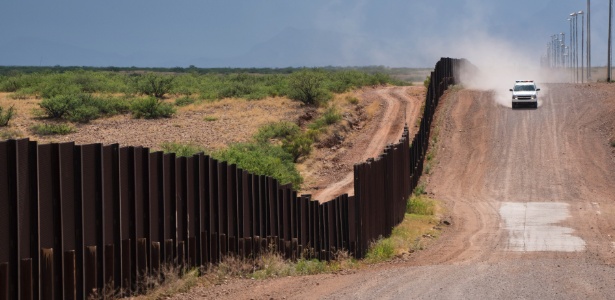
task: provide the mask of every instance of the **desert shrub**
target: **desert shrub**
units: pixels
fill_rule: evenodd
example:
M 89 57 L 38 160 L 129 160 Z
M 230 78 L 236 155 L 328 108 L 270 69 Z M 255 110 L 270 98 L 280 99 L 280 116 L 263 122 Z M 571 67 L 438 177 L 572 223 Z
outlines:
M 335 123 L 339 122 L 342 118 L 341 114 L 338 111 L 335 107 L 330 107 L 318 118 L 312 123 L 308 126 L 310 129 L 317 130 L 321 129 L 329 125 L 335 124 Z
M 351 104 L 355 105 L 359 103 L 359 99 L 357 97 L 349 96 L 345 98 L 347 99 L 346 100 Z
M 175 100 L 175 105 L 178 106 L 186 106 L 195 103 L 195 99 L 192 98 L 187 96 L 183 96 L 185 97 L 181 97 Z
M 245 95 L 245 99 L 250 100 L 261 100 L 271 95 L 267 92 L 268 91 L 263 90 L 257 90 Z M 273 96 L 272 94 L 271 96 Z
M 217 100 L 218 98 L 218 93 L 214 90 L 204 90 L 206 91 L 201 91 L 199 95 L 199 98 L 203 100 Z
M 266 175 L 275 178 L 282 184 L 292 183 L 295 189 L 298 189 L 303 180 L 296 168 L 292 155 L 285 151 L 282 147 L 265 143 L 240 143 L 231 145 L 227 149 L 219 151 L 213 153 L 212 156 L 221 161 L 226 161 L 230 164 L 236 164 L 238 167 L 258 175 Z
M 152 73 L 147 73 L 143 75 L 134 76 L 133 80 L 134 88 L 138 93 L 158 98 L 162 98 L 166 94 L 170 92 L 173 87 L 173 82 L 175 77 L 168 75 L 164 75 Z
M 103 115 L 109 116 L 126 113 L 130 111 L 130 104 L 131 100 L 130 99 L 114 97 L 91 97 L 91 105 L 96 107 L 100 112 Z
M 53 118 L 58 119 L 63 117 L 70 111 L 74 109 L 77 105 L 77 101 L 74 95 L 58 95 L 50 98 L 46 98 L 41 101 L 39 105 L 45 112 L 48 118 Z
M 411 214 L 426 215 L 434 215 L 435 211 L 435 202 L 429 198 L 423 195 L 419 196 L 412 195 L 407 203 L 406 212 Z
M 66 119 L 73 122 L 86 123 L 92 120 L 96 119 L 100 116 L 100 112 L 98 108 L 94 106 L 82 105 L 78 105 L 68 112 L 65 118 Z
M 59 119 L 60 118 L 76 122 L 86 123 L 103 115 L 114 115 L 127 112 L 129 109 L 129 102 L 124 99 L 111 97 L 107 98 L 103 97 L 96 97 L 89 94 L 80 93 L 80 94 L 59 95 L 48 99 L 43 99 L 39 105 L 44 111 L 47 117 Z
M 20 76 L 3 76 L 1 77 L 0 78 L 0 91 L 5 92 L 15 92 L 19 90 L 22 85 L 20 80 Z
M 300 275 L 311 275 L 315 274 L 324 273 L 328 268 L 327 262 L 314 259 L 308 259 L 302 258 L 297 261 L 295 267 L 295 272 Z
M 193 144 L 185 144 L 173 142 L 163 142 L 160 146 L 165 153 L 175 153 L 179 157 L 190 157 L 196 154 L 201 152 L 205 152 L 205 149 L 200 146 Z
M 23 137 L 22 131 L 14 129 L 9 129 L 8 127 L 4 127 L 6 128 L 0 129 L 0 140 L 15 139 L 17 139 Z
M 170 104 L 161 102 L 160 100 L 154 97 L 149 97 L 141 99 L 134 100 L 131 106 L 131 111 L 134 118 L 156 119 L 157 118 L 170 118 L 175 112 L 175 108 Z
M 35 134 L 42 135 L 57 135 L 55 134 L 63 135 L 71 133 L 75 131 L 73 127 L 68 124 L 38 124 L 32 126 L 31 129 Z
M 314 141 L 314 140 L 309 133 L 300 133 L 298 134 L 292 135 L 285 138 L 282 143 L 282 148 L 287 152 L 292 155 L 294 163 L 301 157 L 306 156 L 310 154 L 312 149 L 311 147 Z
M 326 74 L 324 71 L 313 69 L 306 69 L 291 74 L 289 77 L 289 86 L 290 92 L 289 96 L 291 99 L 298 100 L 308 105 L 323 104 L 330 100 L 332 96 L 329 91 L 325 89 L 324 84 Z
M 413 191 L 413 195 L 418 196 L 425 194 L 426 194 L 426 188 L 424 184 L 422 183 L 421 182 Z
M 7 126 L 9 122 L 12 118 L 14 115 L 14 111 L 15 113 L 14 107 L 12 106 L 5 110 L 5 108 L 1 106 L 0 107 L 0 127 L 2 127 Z
M 273 123 L 262 126 L 254 137 L 256 141 L 261 142 L 266 142 L 272 139 L 283 139 L 289 136 L 298 134 L 301 130 L 299 126 L 291 122 L 276 122 L 278 123 Z
M 389 75 L 382 73 L 378 72 L 378 73 L 373 74 L 369 77 L 368 82 L 370 83 L 367 85 L 383 85 L 389 83 L 393 81 L 390 77 Z
M 41 97 L 46 99 L 53 98 L 59 96 L 64 96 L 75 95 L 81 93 L 81 90 L 79 86 L 74 84 L 57 80 L 49 79 L 42 84 L 41 91 Z
M 367 261 L 372 263 L 384 261 L 391 259 L 395 253 L 395 247 L 393 241 L 390 239 L 385 239 L 381 238 L 371 244 L 365 257 Z
M 293 156 L 293 161 L 296 162 L 300 157 L 308 155 L 311 151 L 311 146 L 313 143 L 313 139 L 311 135 L 302 132 L 299 126 L 291 122 L 280 122 L 268 124 L 260 128 L 254 138 L 258 143 L 265 143 L 273 139 L 279 139 L 282 149 Z
M 427 76 L 423 83 L 424 83 L 424 87 L 427 88 L 429 88 L 431 78 L 429 77 L 431 76 Z
M 21 100 L 26 99 L 32 97 L 36 97 L 37 95 L 36 91 L 32 88 L 22 88 L 9 95 L 8 97 L 12 99 L 17 99 Z
M 217 121 L 218 119 L 217 117 L 211 116 L 206 116 L 204 119 L 205 121 L 210 122 Z

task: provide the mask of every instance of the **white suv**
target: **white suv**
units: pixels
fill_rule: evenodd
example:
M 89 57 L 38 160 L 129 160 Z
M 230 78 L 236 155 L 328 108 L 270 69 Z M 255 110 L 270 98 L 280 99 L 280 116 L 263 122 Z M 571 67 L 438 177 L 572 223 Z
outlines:
M 525 106 L 528 107 L 537 108 L 538 104 L 537 99 L 537 92 L 540 91 L 540 88 L 536 88 L 536 86 L 533 80 L 517 80 L 515 83 L 514 88 L 509 90 L 512 92 L 512 109 Z

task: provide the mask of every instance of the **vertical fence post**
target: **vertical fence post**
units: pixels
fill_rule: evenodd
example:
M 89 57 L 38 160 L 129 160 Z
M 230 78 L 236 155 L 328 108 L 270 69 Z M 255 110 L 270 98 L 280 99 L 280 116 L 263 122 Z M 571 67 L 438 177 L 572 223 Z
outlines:
M 7 171 L 0 172 L 0 194 L 4 195 L 0 199 L 0 228 L 3 228 L 0 232 L 0 262 L 2 266 L 0 277 L 3 281 L 0 284 L 0 298 L 6 294 L 6 298 L 14 299 L 17 298 L 17 289 L 18 285 L 17 278 L 17 269 L 15 265 L 17 261 L 17 250 L 14 244 L 16 237 L 17 229 L 13 230 L 17 222 L 13 220 L 15 217 L 14 206 L 17 201 L 17 197 L 15 187 L 15 167 L 15 148 L 14 141 L 5 141 L 0 143 L 0 168 Z M 4 280 L 8 281 L 5 284 Z
M 149 216 L 148 218 L 149 224 L 148 239 L 149 243 L 147 249 L 149 261 L 149 274 L 154 277 L 160 277 L 160 266 L 163 252 L 160 245 L 165 241 L 164 204 L 164 185 L 163 164 L 163 152 L 153 152 L 148 155 L 149 173 L 148 211 Z
M 9 265 L 6 261 L 5 263 L 0 263 L 0 300 L 8 300 L 9 298 Z

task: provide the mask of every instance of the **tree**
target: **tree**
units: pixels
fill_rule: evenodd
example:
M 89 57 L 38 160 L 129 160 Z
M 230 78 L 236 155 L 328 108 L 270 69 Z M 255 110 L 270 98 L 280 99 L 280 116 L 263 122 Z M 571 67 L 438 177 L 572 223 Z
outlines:
M 301 101 L 308 105 L 324 103 L 330 99 L 331 95 L 324 88 L 325 75 L 323 71 L 317 70 L 309 70 L 305 69 L 291 74 L 289 77 L 289 86 L 291 90 L 290 97 L 293 99 Z
M 157 98 L 161 98 L 172 89 L 173 85 L 174 77 L 170 75 L 163 75 L 152 73 L 147 73 L 140 76 L 135 77 L 135 83 L 137 92 L 150 96 L 153 96 Z

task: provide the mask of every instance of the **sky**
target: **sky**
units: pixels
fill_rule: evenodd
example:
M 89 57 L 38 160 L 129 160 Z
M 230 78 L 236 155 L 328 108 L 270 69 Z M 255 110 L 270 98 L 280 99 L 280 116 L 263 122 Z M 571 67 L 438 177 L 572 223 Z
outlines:
M 184 67 L 279 67 L 356 66 L 379 65 L 391 67 L 432 67 L 440 57 L 455 57 L 488 63 L 495 61 L 518 65 L 538 65 L 551 35 L 562 32 L 566 34 L 567 44 L 570 29 L 568 16 L 572 11 L 586 10 L 586 0 L 528 0 L 506 1 L 478 0 L 258 0 L 1 0 L 0 5 L 0 65 L 63 66 Z M 591 7 L 592 29 L 592 63 L 596 66 L 606 66 L 608 11 L 608 1 L 594 0 Z

